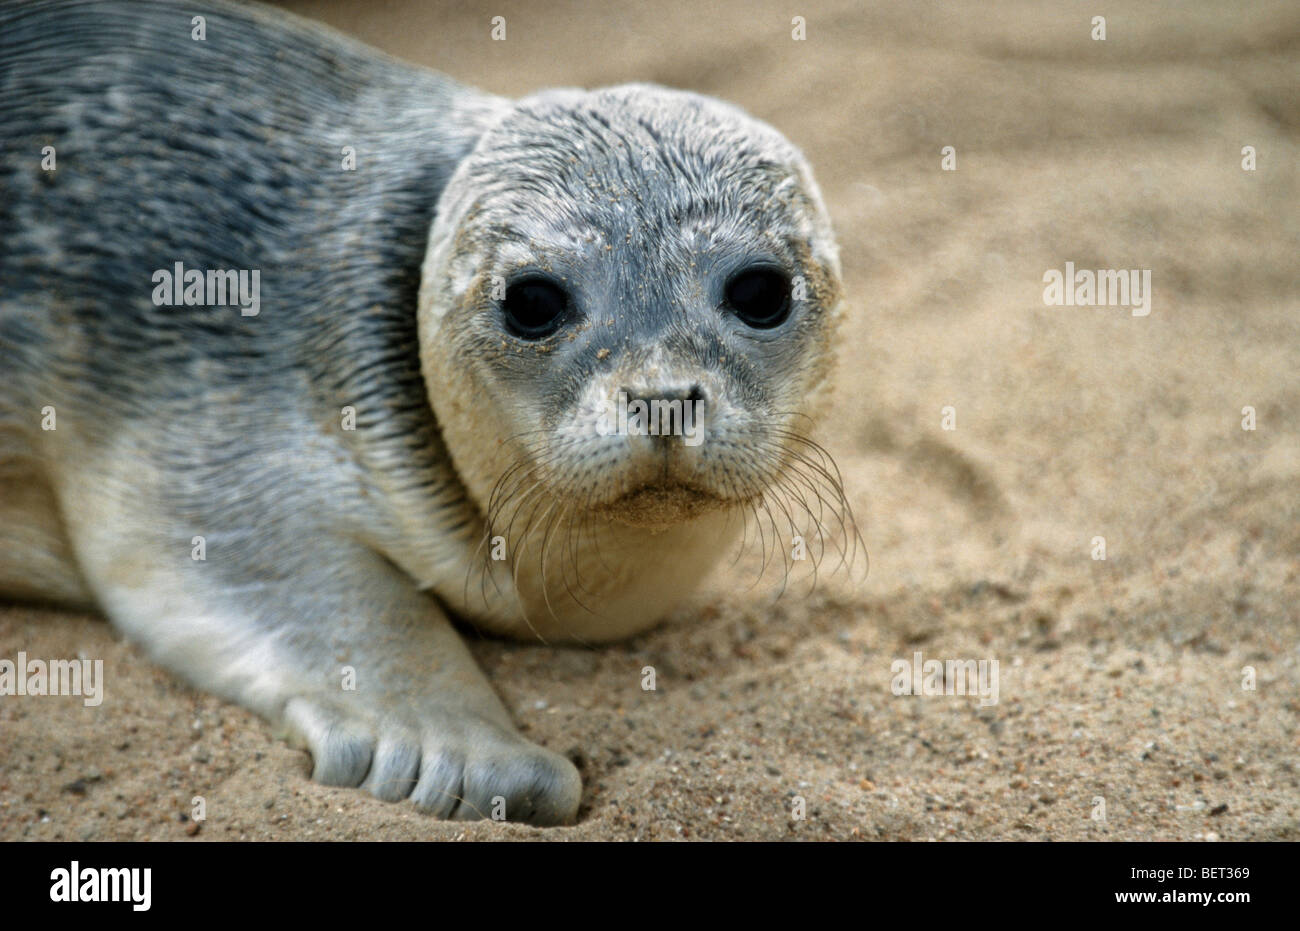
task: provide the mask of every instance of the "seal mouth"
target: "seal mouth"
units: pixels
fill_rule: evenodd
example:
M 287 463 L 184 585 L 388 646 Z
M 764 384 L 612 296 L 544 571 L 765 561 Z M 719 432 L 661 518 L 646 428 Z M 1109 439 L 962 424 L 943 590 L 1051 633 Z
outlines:
M 691 485 L 675 483 L 642 485 L 600 506 L 598 510 L 617 522 L 640 527 L 664 527 L 685 522 L 725 506 L 729 503 L 714 494 Z

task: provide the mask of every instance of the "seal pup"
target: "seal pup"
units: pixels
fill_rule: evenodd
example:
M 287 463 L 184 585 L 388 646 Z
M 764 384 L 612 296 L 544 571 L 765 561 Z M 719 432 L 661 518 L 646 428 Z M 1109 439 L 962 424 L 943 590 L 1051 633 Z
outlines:
M 570 760 L 523 739 L 448 620 L 452 616 L 501 635 L 590 643 L 625 637 L 662 619 L 744 532 L 749 516 L 847 510 L 831 465 L 800 427 L 827 375 L 840 296 L 838 256 L 827 213 L 804 157 L 774 129 L 715 99 L 650 85 L 548 91 L 509 101 L 386 57 L 333 32 L 270 9 L 228 3 L 61 1 L 4 6 L 0 17 L 0 345 L 0 593 L 95 606 L 166 669 L 263 715 L 312 756 L 314 779 L 413 803 L 444 819 L 499 816 L 546 826 L 573 821 L 582 782 Z M 608 411 L 654 404 L 677 431 L 608 430 Z

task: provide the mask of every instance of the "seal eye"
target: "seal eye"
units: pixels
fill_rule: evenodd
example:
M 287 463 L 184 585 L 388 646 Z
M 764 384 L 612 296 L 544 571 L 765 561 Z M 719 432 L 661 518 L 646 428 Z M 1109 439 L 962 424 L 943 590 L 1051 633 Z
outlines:
M 742 271 L 728 282 L 725 292 L 726 303 L 745 324 L 755 329 L 768 329 L 776 327 L 786 320 L 790 312 L 790 282 L 784 274 L 772 269 L 761 268 Z
M 508 286 L 502 308 L 507 328 L 515 335 L 526 340 L 538 340 L 550 335 L 559 329 L 568 306 L 568 296 L 558 285 L 539 277 L 519 281 Z

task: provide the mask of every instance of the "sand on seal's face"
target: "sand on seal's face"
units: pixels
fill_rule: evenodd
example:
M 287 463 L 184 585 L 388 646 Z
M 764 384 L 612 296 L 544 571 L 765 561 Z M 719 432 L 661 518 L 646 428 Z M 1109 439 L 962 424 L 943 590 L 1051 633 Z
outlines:
M 723 503 L 713 496 L 682 486 L 667 489 L 656 487 L 635 490 L 617 500 L 611 510 L 617 520 L 638 526 L 646 526 L 652 530 L 689 520 L 722 507 Z
M 282 746 L 254 715 L 184 688 L 90 619 L 14 607 L 0 609 L 0 654 L 104 659 L 105 703 L 90 709 L 74 699 L 0 699 L 0 839 L 184 838 L 191 797 L 204 795 L 209 816 L 196 838 L 834 838 L 1277 839 L 1300 839 L 1300 773 L 1296 773 L 1300 554 L 1297 352 L 1296 65 L 1283 40 L 1300 26 L 1293 3 L 1183 4 L 1176 13 L 1145 7 L 1111 18 L 1105 43 L 1090 40 L 1089 15 L 1027 1 L 996 5 L 830 3 L 809 14 L 807 42 L 790 40 L 788 7 L 766 3 L 548 7 L 392 4 L 382 13 L 335 1 L 291 6 L 487 90 L 518 96 L 546 86 L 653 80 L 727 98 L 780 129 L 809 156 L 837 229 L 849 305 L 826 443 L 835 454 L 872 557 L 866 584 L 823 571 L 814 595 L 795 577 L 781 600 L 752 582 L 759 545 L 658 632 L 596 651 L 478 642 L 472 648 L 530 738 L 579 756 L 586 786 L 580 825 L 546 832 L 512 824 L 439 824 L 404 806 L 308 782 L 306 755 Z M 1153 311 L 1043 306 L 1042 275 L 1069 260 L 1082 268 L 1152 268 Z M 1000 701 L 891 695 L 891 662 L 924 658 L 1000 660 Z M 490 16 L 507 17 L 508 41 L 487 39 Z M 791 796 L 807 799 L 808 820 L 789 820 Z M 1257 148 L 1257 171 L 1241 171 L 1242 145 Z M 957 171 L 939 170 L 944 145 L 955 146 Z M 1257 430 L 1241 430 L 1243 406 L 1257 411 Z M 643 667 L 654 666 L 657 690 L 642 690 Z M 941 429 L 943 407 L 955 408 L 956 431 Z M 1106 538 L 1107 560 L 1090 558 L 1097 536 Z

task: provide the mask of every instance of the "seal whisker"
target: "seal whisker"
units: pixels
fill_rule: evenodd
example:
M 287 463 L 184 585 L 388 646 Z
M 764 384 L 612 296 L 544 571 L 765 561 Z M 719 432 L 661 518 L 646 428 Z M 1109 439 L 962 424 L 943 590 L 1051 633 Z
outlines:
M 825 552 L 827 534 L 824 520 L 827 507 L 840 520 L 838 505 L 827 501 L 826 496 L 805 470 L 805 464 L 801 457 L 795 456 L 789 463 L 784 473 L 777 481 L 798 499 L 804 510 L 813 522 L 818 536 L 818 558 L 816 563 L 819 570 L 821 559 Z M 803 491 L 804 487 L 809 490 L 818 503 L 818 512 L 814 515 Z M 841 563 L 843 562 L 843 547 L 840 545 Z
M 809 505 L 803 495 L 801 490 L 792 487 L 789 477 L 783 476 L 776 479 L 775 485 L 782 490 L 788 499 L 793 497 L 813 521 L 816 529 L 818 540 L 817 555 L 810 560 L 812 564 L 813 587 L 810 591 L 815 590 L 817 577 L 821 561 L 824 556 L 825 545 L 824 535 L 821 524 L 813 514 Z M 793 526 L 792 516 L 787 512 L 787 516 Z M 807 536 L 805 531 L 801 536 Z
M 780 589 L 776 597 L 779 599 L 785 592 L 790 573 L 789 560 L 785 548 L 781 543 L 782 538 L 776 520 L 776 516 L 770 503 L 776 496 L 773 489 L 767 489 L 760 499 L 763 510 L 767 515 L 769 525 L 772 529 L 773 553 L 781 553 L 783 571 Z
M 491 543 L 495 513 L 499 506 L 498 497 L 504 483 L 516 472 L 526 465 L 525 459 L 517 461 L 504 471 L 494 484 L 483 519 L 483 535 L 467 566 L 463 590 L 463 601 L 468 605 L 469 597 L 469 579 L 476 565 L 480 572 L 480 595 L 485 605 L 489 602 L 486 593 L 486 580 L 490 573 L 490 561 L 482 559 L 483 548 Z M 494 576 L 493 581 L 499 595 L 500 591 Z
M 533 493 L 542 487 L 542 483 L 534 478 L 542 469 L 539 465 L 525 471 L 519 471 L 531 464 L 523 459 L 507 470 L 507 474 L 518 473 L 514 485 L 489 505 L 489 513 L 485 539 L 490 540 L 501 513 L 505 508 L 513 503 L 514 507 L 511 513 L 511 519 L 502 538 L 506 547 L 511 568 L 514 569 L 514 549 L 511 536 L 514 522 L 522 506 Z M 486 579 L 490 577 L 499 597 L 502 593 L 490 560 L 480 560 L 481 572 L 480 592 L 486 604 Z M 520 488 L 526 482 L 532 482 L 523 493 L 519 495 Z
M 822 562 L 825 555 L 825 534 L 820 521 L 814 516 L 802 490 L 792 478 L 792 473 L 788 473 L 777 481 L 793 519 L 799 508 L 814 522 L 812 532 L 816 534 L 816 548 L 808 539 L 810 531 L 800 526 L 800 535 L 804 538 L 808 561 L 811 565 L 809 595 L 816 591 Z M 793 551 L 790 558 L 793 562 Z M 821 506 L 819 497 L 819 511 Z
M 865 547 L 851 505 L 844 492 L 842 477 L 832 456 L 819 444 L 807 437 L 784 428 L 775 428 L 773 434 L 814 452 L 820 461 L 814 461 L 798 449 L 789 450 L 791 457 L 799 460 L 824 481 L 835 500 L 832 512 L 836 514 L 845 542 L 840 552 L 851 546 L 846 559 L 851 572 L 859 546 Z

